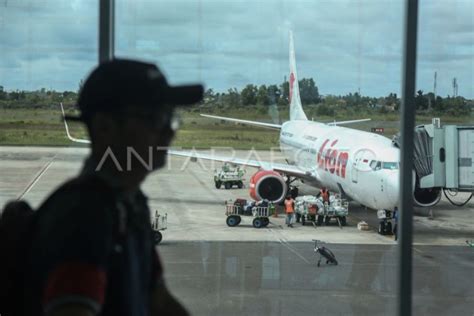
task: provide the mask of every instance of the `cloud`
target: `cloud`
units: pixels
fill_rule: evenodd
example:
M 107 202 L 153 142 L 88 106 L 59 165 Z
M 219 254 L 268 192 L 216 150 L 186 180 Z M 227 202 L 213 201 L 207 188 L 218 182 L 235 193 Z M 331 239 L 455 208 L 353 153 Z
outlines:
M 264 84 L 281 83 L 288 72 L 288 30 L 294 30 L 298 72 L 300 77 L 314 77 L 322 94 L 345 94 L 360 89 L 363 94 L 379 96 L 394 92 L 400 94 L 403 30 L 403 2 L 396 0 L 340 0 L 336 1 L 272 0 L 180 0 L 170 1 L 130 0 L 116 2 L 116 55 L 123 57 L 140 58 L 159 63 L 172 83 L 203 81 L 208 87 L 220 92 L 232 87 L 243 88 L 247 83 Z M 90 71 L 97 59 L 97 4 L 95 0 L 80 1 L 42 0 L 17 0 L 0 9 L 0 84 L 9 89 L 30 89 L 44 86 L 59 89 L 76 89 L 79 81 Z M 430 92 L 434 70 L 438 72 L 438 92 L 442 95 L 450 94 L 452 77 L 457 77 L 464 95 L 474 99 L 474 60 L 474 10 L 472 0 L 432 0 L 420 2 L 418 57 L 418 87 Z

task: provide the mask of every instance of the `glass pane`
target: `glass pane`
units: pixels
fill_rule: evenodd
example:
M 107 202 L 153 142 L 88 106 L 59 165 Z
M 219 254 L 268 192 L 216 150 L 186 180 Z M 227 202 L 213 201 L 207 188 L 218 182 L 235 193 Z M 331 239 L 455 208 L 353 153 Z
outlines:
M 68 146 L 72 143 L 67 138 L 61 116 L 60 102 L 68 112 L 74 111 L 79 84 L 97 62 L 97 29 L 98 13 L 96 1 L 1 1 L 0 6 L 0 146 L 0 184 L 0 204 L 17 197 L 25 198 L 34 206 L 38 206 L 41 201 L 48 196 L 57 185 L 75 174 L 81 166 L 80 159 L 89 151 L 85 148 L 73 151 L 56 146 Z M 86 136 L 80 125 L 71 125 L 71 134 L 79 138 Z
M 473 251 L 466 242 L 474 239 L 474 220 L 471 215 L 474 209 L 474 200 L 458 208 L 471 196 L 474 187 L 468 188 L 460 181 L 451 181 L 453 175 L 459 176 L 459 180 L 465 179 L 474 182 L 470 177 L 472 166 L 461 162 L 466 158 L 473 158 L 472 142 L 462 136 L 456 126 L 473 126 L 474 120 L 472 109 L 474 94 L 474 52 L 473 48 L 474 34 L 474 6 L 472 2 L 455 0 L 448 3 L 443 1 L 420 2 L 417 80 L 415 103 L 417 113 L 416 120 L 418 125 L 425 125 L 416 130 L 415 144 L 416 148 L 415 155 L 416 184 L 415 197 L 421 207 L 416 207 L 414 215 L 414 261 L 413 266 L 414 306 L 415 314 L 455 315 L 472 313 L 474 303 L 471 298 L 474 294 L 474 288 L 471 281 L 473 274 Z M 440 123 L 432 122 L 432 118 L 440 118 Z M 434 133 L 426 134 L 431 128 Z M 453 127 L 453 133 L 448 132 Z M 457 192 L 463 190 L 472 192 Z
M 264 228 L 254 229 L 250 186 L 266 197 L 285 197 L 280 190 L 288 184 L 277 174 L 265 174 L 275 181 L 260 181 L 258 169 L 246 166 L 242 190 L 228 181 L 231 170 L 224 170 L 220 162 L 204 160 L 193 163 L 188 159 L 170 156 L 168 167 L 147 178 L 144 189 L 151 198 L 151 206 L 168 215 L 169 224 L 159 248 L 165 267 L 165 277 L 172 290 L 194 314 L 305 314 L 317 311 L 323 314 L 376 314 L 393 315 L 395 311 L 396 250 L 392 235 L 380 236 L 376 205 L 393 211 L 398 195 L 398 170 L 382 169 L 381 160 L 399 165 L 390 139 L 398 129 L 403 14 L 402 3 L 397 1 L 320 2 L 297 1 L 118 1 L 117 6 L 117 56 L 144 59 L 158 64 L 172 84 L 203 82 L 206 88 L 205 100 L 199 105 L 180 110 L 184 123 L 172 145 L 186 152 L 194 150 L 204 155 L 245 158 L 277 163 L 288 172 L 287 161 L 295 162 L 294 168 L 309 176 L 289 185 L 299 190 L 294 227 L 287 226 L 284 206 L 276 204 L 277 217 L 270 216 L 270 224 Z M 289 122 L 289 88 L 297 79 L 303 109 L 310 122 Z M 336 255 L 337 267 L 323 258 L 318 269 L 319 254 L 315 254 L 312 239 L 320 239 Z M 205 114 L 267 123 L 281 131 L 199 116 Z M 296 71 L 290 73 L 289 30 L 293 32 Z M 316 123 L 365 119 L 373 120 L 333 127 Z M 321 185 L 327 186 L 330 192 L 326 207 L 317 197 Z M 352 197 L 348 216 L 344 215 L 345 198 Z M 375 160 L 376 173 L 368 164 Z M 289 173 L 291 182 L 295 173 Z M 355 131 L 373 132 L 377 135 Z

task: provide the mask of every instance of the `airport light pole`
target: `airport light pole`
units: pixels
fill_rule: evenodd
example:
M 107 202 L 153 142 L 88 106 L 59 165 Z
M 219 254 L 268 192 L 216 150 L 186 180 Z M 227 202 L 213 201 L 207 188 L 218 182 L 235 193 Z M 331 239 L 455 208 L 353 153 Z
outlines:
M 115 0 L 99 0 L 99 44 L 98 42 L 99 49 L 99 63 L 101 63 L 110 60 L 114 57 L 114 44 L 115 30 L 114 26 L 115 20 Z
M 406 0 L 405 5 L 404 44 L 403 49 L 402 84 L 401 90 L 402 94 L 401 107 L 401 149 L 400 147 L 401 162 L 400 183 L 401 187 L 399 201 L 400 210 L 399 215 L 399 237 L 397 253 L 398 267 L 397 283 L 398 315 L 403 316 L 411 316 L 412 312 L 412 253 L 413 231 L 413 163 L 415 114 L 414 95 L 415 97 L 416 74 L 417 30 L 418 0 Z

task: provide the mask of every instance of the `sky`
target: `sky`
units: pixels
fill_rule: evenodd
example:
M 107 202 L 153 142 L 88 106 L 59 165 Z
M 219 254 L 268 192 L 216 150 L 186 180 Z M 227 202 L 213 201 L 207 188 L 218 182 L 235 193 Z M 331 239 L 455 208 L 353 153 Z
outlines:
M 280 84 L 288 74 L 288 31 L 293 30 L 299 79 L 313 77 L 322 95 L 340 95 L 357 92 L 374 97 L 385 96 L 393 92 L 400 95 L 403 39 L 403 0 L 202 0 L 116 0 L 116 57 L 141 59 L 157 63 L 172 84 L 201 82 L 215 91 L 224 91 L 233 87 L 240 89 L 247 84 Z M 97 0 L 0 0 L 0 84 L 7 90 L 32 90 L 42 88 L 60 90 L 77 90 L 81 79 L 85 78 L 97 63 L 98 21 Z M 417 88 L 427 92 L 433 91 L 435 70 L 437 74 L 437 94 L 442 96 L 453 95 L 452 79 L 457 78 L 459 95 L 474 99 L 474 0 L 421 0 L 419 15 Z

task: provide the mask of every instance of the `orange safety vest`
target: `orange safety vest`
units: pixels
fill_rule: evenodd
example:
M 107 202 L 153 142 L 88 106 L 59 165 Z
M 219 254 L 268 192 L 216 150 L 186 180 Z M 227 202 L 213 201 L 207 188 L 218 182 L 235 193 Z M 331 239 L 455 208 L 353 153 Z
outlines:
M 294 211 L 293 205 L 294 201 L 293 199 L 285 199 L 285 210 L 287 214 L 293 213 Z

